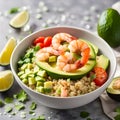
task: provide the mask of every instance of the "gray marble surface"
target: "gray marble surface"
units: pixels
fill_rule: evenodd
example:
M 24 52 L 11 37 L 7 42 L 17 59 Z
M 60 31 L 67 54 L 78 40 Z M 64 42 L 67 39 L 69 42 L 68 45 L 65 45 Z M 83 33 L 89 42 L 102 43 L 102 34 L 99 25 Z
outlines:
M 20 0 L 22 1 L 14 0 L 10 0 L 8 1 L 4 0 L 0 0 L 0 51 L 2 50 L 7 41 L 9 37 L 13 36 L 19 41 L 26 36 L 32 31 L 33 32 L 46 27 L 50 27 L 54 26 L 65 25 L 80 27 L 87 29 L 91 31 L 96 31 L 96 27 L 99 16 L 103 10 L 104 10 L 109 7 L 114 3 L 118 1 L 116 0 L 106 0 L 102 1 L 98 0 L 58 0 L 60 1 L 52 0 L 42 0 L 44 1 L 36 0 Z M 99 98 L 92 102 L 84 106 L 72 109 L 66 110 L 59 110 L 46 107 L 38 103 L 37 109 L 35 110 L 36 116 L 33 116 L 28 113 L 30 104 L 35 100 L 29 96 L 29 101 L 25 103 L 26 108 L 23 111 L 26 111 L 26 118 L 23 120 L 27 120 L 31 118 L 36 117 L 44 113 L 46 120 L 87 120 L 80 117 L 80 112 L 82 111 L 86 111 L 90 113 L 89 117 L 93 120 L 109 120 L 109 119 L 103 112 Z M 16 30 L 10 27 L 9 24 L 10 19 L 16 14 L 8 14 L 9 9 L 13 8 L 14 7 L 26 8 L 29 10 L 30 14 L 30 18 L 29 22 L 26 27 L 20 30 Z M 0 120 L 20 120 L 24 119 L 20 117 L 21 111 L 16 114 L 15 116 L 11 116 L 10 114 L 4 112 L 5 107 L 1 107 L 3 108 L 0 108 Z M 14 94 L 21 90 L 20 86 L 15 81 L 14 84 L 10 90 L 2 93 L 0 93 L 0 99 L 4 99 L 6 97 L 10 97 Z M 11 68 L 8 66 L 6 67 L 0 66 L 0 71 L 5 70 Z

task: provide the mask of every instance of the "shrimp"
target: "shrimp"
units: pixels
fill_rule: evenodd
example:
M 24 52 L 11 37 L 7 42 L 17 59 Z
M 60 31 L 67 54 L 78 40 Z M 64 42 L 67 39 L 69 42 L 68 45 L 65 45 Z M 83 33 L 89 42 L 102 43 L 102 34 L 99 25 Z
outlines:
M 66 52 L 63 54 L 59 56 L 58 55 L 57 64 L 58 68 L 62 70 L 67 72 L 71 72 L 74 71 L 83 66 L 86 64 L 89 58 L 90 54 L 90 49 L 88 45 L 84 42 L 79 40 L 74 40 L 70 42 L 68 47 L 70 50 L 70 52 Z M 72 53 L 76 53 L 82 56 L 81 59 L 76 60 L 73 56 Z
M 70 42 L 73 40 L 77 39 L 69 34 L 65 33 L 59 33 L 57 34 L 56 34 L 53 36 L 52 43 L 53 48 L 57 50 L 65 50 L 63 51 L 67 50 L 67 46 L 62 45 L 61 43 L 65 41 L 69 43 Z
M 120 89 L 120 79 L 116 80 L 113 84 L 113 88 L 116 89 Z
M 54 47 L 47 47 L 40 49 L 36 54 L 36 58 L 41 61 L 45 61 L 49 59 L 48 58 L 51 56 L 49 55 L 54 55 L 58 56 L 60 53 L 61 52 L 54 49 L 52 48 Z
M 68 90 L 63 87 L 61 87 L 61 95 L 59 96 L 63 97 L 67 97 L 68 95 Z
M 65 52 L 65 53 L 59 56 L 58 56 L 57 60 L 57 64 L 56 64 L 58 68 L 66 72 L 68 72 L 75 71 L 79 66 L 79 62 L 74 60 L 76 59 L 74 58 L 73 58 L 72 54 L 68 52 Z
M 86 64 L 89 58 L 90 54 L 90 49 L 88 45 L 86 45 L 88 44 L 83 41 L 78 40 L 74 40 L 72 41 L 71 41 L 68 47 L 70 50 L 70 52 L 75 53 L 76 53 L 82 56 L 81 60 L 80 61 L 81 64 L 84 65 Z

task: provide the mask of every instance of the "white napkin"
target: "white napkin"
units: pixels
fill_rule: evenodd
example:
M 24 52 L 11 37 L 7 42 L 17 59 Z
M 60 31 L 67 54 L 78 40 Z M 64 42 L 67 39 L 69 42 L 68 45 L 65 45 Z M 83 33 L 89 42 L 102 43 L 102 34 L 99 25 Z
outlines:
M 113 100 L 108 96 L 106 92 L 104 92 L 100 97 L 101 102 L 103 110 L 106 115 L 113 120 L 114 120 L 114 118 L 117 114 L 118 113 L 114 112 L 116 107 L 119 106 L 120 106 L 120 102 L 117 102 Z M 114 77 L 120 76 L 120 46 L 119 48 L 112 50 L 116 53 L 115 54 L 117 61 L 117 69 Z

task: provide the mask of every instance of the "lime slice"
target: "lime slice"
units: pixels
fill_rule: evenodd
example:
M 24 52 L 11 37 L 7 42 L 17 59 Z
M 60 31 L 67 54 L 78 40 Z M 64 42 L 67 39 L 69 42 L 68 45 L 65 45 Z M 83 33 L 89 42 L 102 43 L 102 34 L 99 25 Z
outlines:
M 4 70 L 6 71 L 1 71 L 0 74 L 0 92 L 6 91 L 7 90 L 13 85 L 14 79 L 13 75 L 11 71 L 12 70 Z
M 11 37 L 8 41 L 3 49 L 0 54 L 0 65 L 9 65 L 10 63 L 10 58 L 13 51 L 17 43 L 15 39 L 16 38 Z
M 26 10 L 24 10 L 22 11 L 12 18 L 9 23 L 11 27 L 12 26 L 14 28 L 21 28 L 22 27 L 28 22 L 29 18 L 29 12 Z

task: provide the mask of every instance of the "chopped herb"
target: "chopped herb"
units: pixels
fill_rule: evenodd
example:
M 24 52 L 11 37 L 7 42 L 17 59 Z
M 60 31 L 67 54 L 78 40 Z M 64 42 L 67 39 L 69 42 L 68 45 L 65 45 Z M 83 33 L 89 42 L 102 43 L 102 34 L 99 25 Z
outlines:
M 0 101 L 0 107 L 3 107 L 4 105 L 3 101 L 1 99 Z
M 120 114 L 120 106 L 116 108 L 115 111 L 116 112 Z
M 6 103 L 12 103 L 13 102 L 13 98 L 11 97 L 6 97 L 5 100 Z
M 120 120 L 120 114 L 119 114 L 115 116 L 114 119 L 116 120 Z
M 29 115 L 30 114 L 36 113 L 33 111 L 29 111 Z
M 34 102 L 33 101 L 30 107 L 31 110 L 35 110 L 37 106 L 38 105 Z
M 17 104 L 16 103 L 15 108 L 19 111 L 25 108 L 24 104 Z
M 89 115 L 89 113 L 85 111 L 83 111 L 80 113 L 80 117 L 85 118 L 87 118 Z
M 45 120 L 45 116 L 43 115 L 41 115 L 36 118 L 32 118 L 29 120 Z
M 40 48 L 41 47 L 37 45 L 34 47 L 34 51 L 38 51 Z
M 45 116 L 44 115 L 40 115 L 42 116 L 39 116 L 37 120 L 45 120 Z
M 28 98 L 28 96 L 22 89 L 19 93 L 14 95 L 14 99 L 15 97 L 18 101 L 22 102 L 25 102 Z
M 5 108 L 5 112 L 9 113 L 10 112 L 11 112 L 13 108 L 10 106 L 6 106 Z
M 13 14 L 18 12 L 19 10 L 19 8 L 17 7 L 13 7 L 15 8 L 11 8 L 9 11 L 10 14 Z

